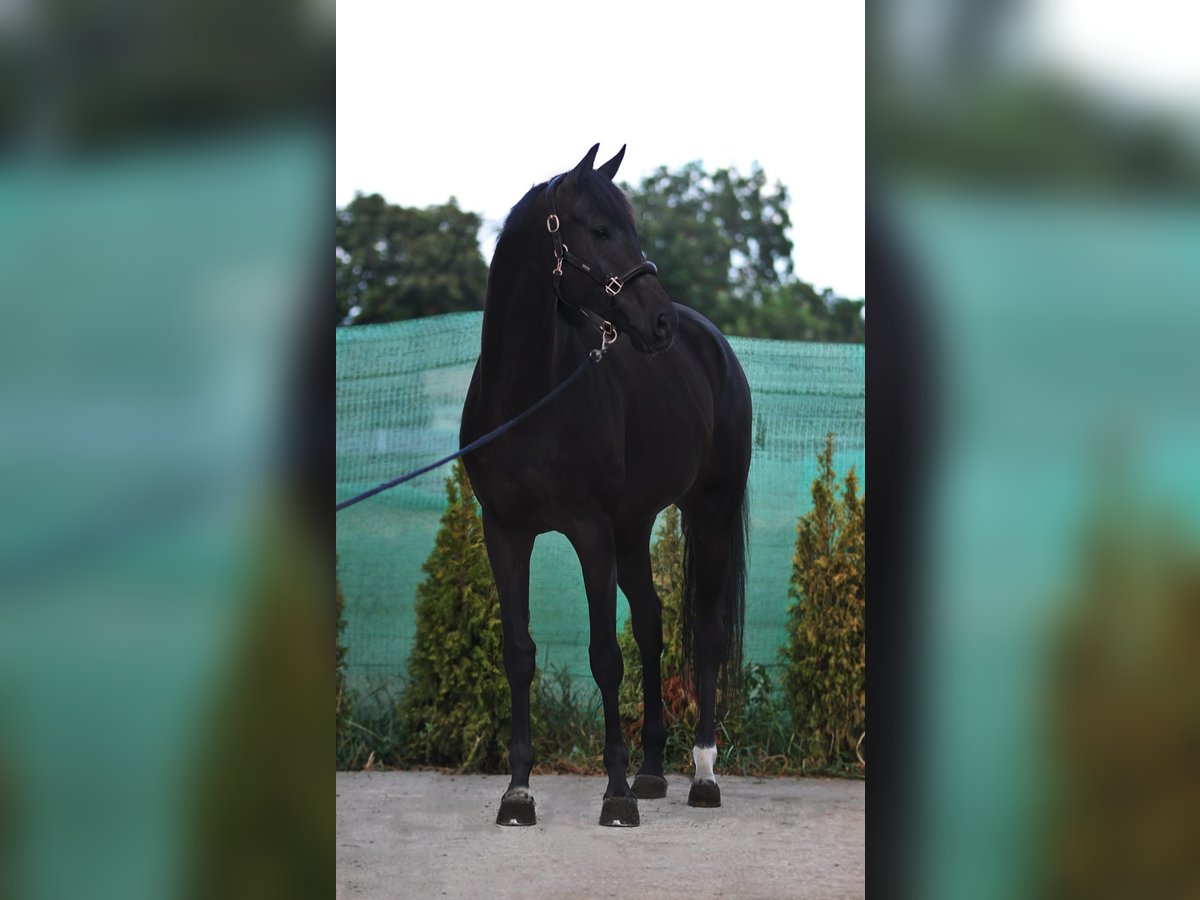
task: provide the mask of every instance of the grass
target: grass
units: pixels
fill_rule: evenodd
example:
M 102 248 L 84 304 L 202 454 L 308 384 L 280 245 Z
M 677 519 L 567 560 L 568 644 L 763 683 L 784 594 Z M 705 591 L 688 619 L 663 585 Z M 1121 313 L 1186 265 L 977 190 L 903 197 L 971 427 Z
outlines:
M 717 722 L 718 772 L 750 776 L 828 776 L 850 778 L 865 778 L 865 767 L 856 757 L 843 758 L 834 766 L 816 767 L 806 763 L 801 749 L 805 743 L 792 727 L 791 718 L 765 667 L 753 664 L 744 671 L 741 709 L 721 717 Z M 556 668 L 541 674 L 532 697 L 536 774 L 603 774 L 603 721 L 597 689 L 581 689 L 567 671 Z M 394 698 L 377 689 L 364 703 L 356 699 L 353 708 L 379 710 L 363 717 L 353 716 L 341 745 L 337 749 L 337 769 L 346 770 L 393 768 L 431 768 L 403 755 L 404 741 Z M 692 748 L 697 720 L 696 706 L 676 677 L 664 681 L 664 705 L 669 734 L 663 763 L 667 773 L 693 774 Z M 622 722 L 623 733 L 631 751 L 630 774 L 641 764 L 640 736 L 641 720 Z
M 384 688 L 380 687 L 360 697 L 353 697 L 352 712 L 341 740 L 336 742 L 336 769 L 340 771 L 355 771 L 385 768 L 406 768 L 402 752 L 404 742 L 398 712 L 397 698 Z
M 535 774 L 591 774 L 603 772 L 603 719 L 599 695 L 596 690 L 580 691 L 569 673 L 560 667 L 541 674 L 532 701 L 534 720 Z

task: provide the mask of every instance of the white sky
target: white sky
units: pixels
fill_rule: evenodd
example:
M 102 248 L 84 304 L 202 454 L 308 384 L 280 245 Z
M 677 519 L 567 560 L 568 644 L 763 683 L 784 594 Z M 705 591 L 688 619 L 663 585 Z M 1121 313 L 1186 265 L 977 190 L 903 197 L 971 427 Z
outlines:
M 456 198 L 462 208 L 483 214 L 482 249 L 489 260 L 500 221 L 529 186 L 573 165 L 594 142 L 601 141 L 600 160 L 629 144 L 619 178 L 633 183 L 661 164 L 673 169 L 699 158 L 708 170 L 731 165 L 746 173 L 755 161 L 790 190 L 795 269 L 801 279 L 851 298 L 864 297 L 864 4 L 850 0 L 743 0 L 737 3 L 610 0 L 601 5 L 521 0 L 489 4 L 337 0 L 337 118 L 336 203 L 345 204 L 356 191 L 380 193 L 393 203 L 421 207 Z M 1100 16 L 1091 0 L 1031 0 L 1025 9 L 1040 59 L 1103 90 L 1130 92 L 1138 102 L 1195 105 L 1200 92 L 1200 52 L 1195 51 L 1200 6 L 1189 0 L 1112 0 Z M 938 9 L 945 0 L 913 0 L 908 7 Z
M 1200 98 L 1200 5 L 1193 0 L 1111 0 L 1099 6 L 1092 0 L 1044 0 L 1033 5 L 1032 16 L 1034 27 L 1056 68 L 1083 79 L 1100 90 L 1131 96 L 1141 104 L 1195 110 Z
M 489 4 L 337 0 L 337 119 L 336 202 L 346 204 L 356 191 L 381 193 L 391 203 L 421 207 L 456 197 L 461 207 L 484 215 L 480 246 L 490 261 L 496 231 L 507 212 L 531 185 L 572 166 L 599 140 L 601 161 L 629 144 L 618 178 L 633 183 L 662 164 L 674 169 L 697 158 L 710 170 L 731 165 L 746 173 L 754 161 L 789 188 L 796 274 L 801 279 L 851 298 L 864 297 L 864 16 L 862 3 L 843 0 L 732 3 L 608 1 L 592 5 L 521 0 Z

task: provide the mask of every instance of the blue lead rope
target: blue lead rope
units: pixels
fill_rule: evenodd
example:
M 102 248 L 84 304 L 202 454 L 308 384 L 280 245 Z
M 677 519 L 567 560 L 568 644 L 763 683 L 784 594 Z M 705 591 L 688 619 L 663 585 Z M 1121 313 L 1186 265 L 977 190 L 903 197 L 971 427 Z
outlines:
M 593 349 L 578 368 L 565 380 L 547 395 L 517 416 L 462 448 L 456 452 L 423 467 L 361 493 L 336 505 L 335 512 L 340 511 L 359 502 L 426 473 L 481 447 L 505 433 L 549 402 L 566 389 L 589 369 L 601 361 L 610 342 L 606 337 L 601 349 Z

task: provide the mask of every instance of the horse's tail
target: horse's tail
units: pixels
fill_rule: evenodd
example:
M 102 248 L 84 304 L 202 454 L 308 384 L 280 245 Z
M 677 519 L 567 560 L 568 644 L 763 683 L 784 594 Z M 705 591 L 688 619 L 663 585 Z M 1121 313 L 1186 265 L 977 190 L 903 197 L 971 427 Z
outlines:
M 743 633 L 745 602 L 745 584 L 748 553 L 748 490 L 743 486 L 741 497 L 737 504 L 729 537 L 729 563 L 721 593 L 719 613 L 724 627 L 724 644 L 717 676 L 717 698 L 719 708 L 726 708 L 739 691 L 743 662 Z M 692 531 L 684 516 L 684 580 L 682 604 L 683 664 L 686 676 L 695 690 L 699 689 L 696 655 L 695 629 L 699 603 L 698 592 L 700 577 L 697 571 L 696 544 Z

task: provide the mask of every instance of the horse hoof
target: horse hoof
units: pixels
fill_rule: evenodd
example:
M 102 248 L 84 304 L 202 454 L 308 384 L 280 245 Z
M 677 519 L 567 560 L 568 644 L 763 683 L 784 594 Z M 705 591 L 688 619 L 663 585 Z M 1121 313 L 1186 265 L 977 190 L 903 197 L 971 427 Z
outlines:
M 688 805 L 693 807 L 714 808 L 721 806 L 719 785 L 714 781 L 693 781 L 689 792 Z
M 604 798 L 599 824 L 603 826 L 624 827 L 639 826 L 640 820 L 636 797 L 613 796 Z
M 536 824 L 536 817 L 533 797 L 527 790 L 518 788 L 507 792 L 502 798 L 499 812 L 496 821 L 496 825 L 513 826 L 519 825 L 528 826 Z
M 660 799 L 665 797 L 667 792 L 667 780 L 663 777 L 645 774 L 640 774 L 635 777 L 632 787 L 633 794 L 639 799 Z

